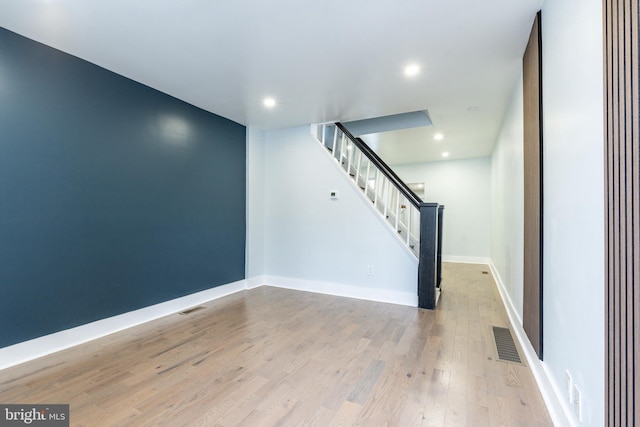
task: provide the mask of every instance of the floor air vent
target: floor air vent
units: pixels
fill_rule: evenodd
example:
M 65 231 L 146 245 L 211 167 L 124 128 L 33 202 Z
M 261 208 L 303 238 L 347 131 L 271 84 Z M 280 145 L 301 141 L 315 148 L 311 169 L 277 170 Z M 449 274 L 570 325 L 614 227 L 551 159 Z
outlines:
M 193 307 L 180 312 L 178 313 L 181 315 L 185 315 L 190 314 L 197 311 L 201 310 L 205 308 L 204 306 L 195 306 L 197 307 Z
M 522 363 L 510 331 L 508 328 L 492 326 L 499 360 L 517 363 Z

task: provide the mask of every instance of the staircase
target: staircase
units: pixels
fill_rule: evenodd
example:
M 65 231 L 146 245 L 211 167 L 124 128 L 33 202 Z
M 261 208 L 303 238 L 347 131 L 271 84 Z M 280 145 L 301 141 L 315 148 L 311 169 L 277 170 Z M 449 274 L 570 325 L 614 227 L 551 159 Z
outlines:
M 440 292 L 441 272 L 442 215 L 444 206 L 433 203 L 424 203 L 377 155 L 364 141 L 355 137 L 340 123 L 312 125 L 311 132 L 343 170 L 350 178 L 352 183 L 358 188 L 375 208 L 376 213 L 381 216 L 410 252 L 418 261 L 418 287 L 419 307 L 433 309 L 436 305 Z

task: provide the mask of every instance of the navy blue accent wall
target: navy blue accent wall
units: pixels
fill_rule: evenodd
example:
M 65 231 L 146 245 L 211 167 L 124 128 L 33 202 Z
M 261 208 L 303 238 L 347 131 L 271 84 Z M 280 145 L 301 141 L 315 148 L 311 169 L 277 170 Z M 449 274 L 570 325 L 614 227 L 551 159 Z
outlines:
M 200 109 L 87 62 L 0 28 L 0 347 L 2 347 L 245 278 L 245 127 Z

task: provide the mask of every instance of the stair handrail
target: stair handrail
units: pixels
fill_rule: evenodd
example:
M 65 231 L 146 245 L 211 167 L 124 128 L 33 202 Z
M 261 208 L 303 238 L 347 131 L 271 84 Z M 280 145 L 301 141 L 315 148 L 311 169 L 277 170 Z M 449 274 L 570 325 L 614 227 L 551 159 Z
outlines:
M 351 175 L 358 186 L 358 172 L 351 174 L 352 165 L 350 156 L 346 161 L 342 159 L 342 147 L 338 150 L 336 155 L 338 129 L 369 161 L 367 168 L 367 178 L 369 174 L 369 167 L 372 163 L 377 172 L 381 172 L 393 187 L 418 211 L 419 219 L 418 253 L 413 252 L 414 246 L 409 246 L 418 260 L 418 307 L 428 309 L 435 309 L 441 291 L 442 253 L 442 213 L 444 206 L 437 203 L 424 203 L 362 139 L 353 136 L 350 132 L 342 123 L 336 122 L 331 124 L 323 125 L 322 139 L 317 138 L 332 154 L 347 174 Z M 333 149 L 325 144 L 325 126 L 335 126 Z M 411 236 L 411 228 L 410 224 L 407 228 L 407 239 L 405 243 L 408 247 Z M 399 217 L 396 207 L 395 218 L 395 229 L 400 233 L 398 226 Z M 378 207 L 376 188 L 372 202 Z M 385 203 L 384 210 L 388 225 L 387 207 Z M 367 196 L 368 191 L 365 183 L 364 191 Z M 360 161 L 356 168 L 360 169 Z
M 398 176 L 366 143 L 358 137 L 353 136 L 350 132 L 342 123 L 336 122 L 335 124 L 338 129 L 359 148 L 380 171 L 390 180 L 407 199 L 412 205 L 418 209 L 423 202 Z

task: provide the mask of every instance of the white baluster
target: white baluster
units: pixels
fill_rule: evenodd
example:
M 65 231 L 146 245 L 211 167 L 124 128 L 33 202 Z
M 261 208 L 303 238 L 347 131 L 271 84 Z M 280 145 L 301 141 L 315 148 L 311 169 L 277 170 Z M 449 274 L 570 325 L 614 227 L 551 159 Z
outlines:
M 382 213 L 383 209 L 382 204 L 383 206 L 383 193 L 384 189 L 385 181 L 386 178 L 384 174 L 380 173 L 378 178 L 379 180 L 377 187 L 377 194 L 376 207 L 378 211 L 378 212 Z
M 335 125 L 334 131 L 334 135 L 332 148 L 332 152 L 334 156 L 336 156 L 337 140 L 338 127 L 336 126 Z M 324 131 L 323 134 L 324 136 Z
M 378 189 L 379 169 L 377 167 L 375 171 L 374 191 L 374 198 L 373 202 L 377 209 L 378 190 Z
M 362 151 L 358 150 L 358 154 L 356 170 L 354 178 L 355 178 L 356 185 L 359 185 L 359 181 L 361 164 L 363 154 Z
M 347 143 L 347 172 L 350 177 L 351 174 L 351 167 L 354 149 L 354 144 L 350 139 Z M 350 148 L 351 150 L 348 149 Z
M 385 184 L 383 190 L 383 201 L 384 205 L 383 210 L 383 215 L 386 220 L 387 218 L 387 211 L 389 203 L 389 191 L 390 181 L 387 179 L 385 179 L 384 184 Z
M 367 170 L 365 184 L 365 190 L 364 188 L 365 195 L 368 199 L 369 180 L 370 175 L 371 161 L 369 160 L 367 164 Z
M 410 245 L 411 231 L 412 228 L 414 223 L 413 212 L 413 206 L 410 202 L 407 207 L 407 213 L 409 217 L 407 224 L 407 243 L 408 247 Z
M 399 191 L 396 187 L 395 189 L 395 193 L 397 194 L 395 206 L 395 227 L 396 233 L 399 229 L 399 218 L 400 204 L 401 204 Z
M 414 208 L 414 220 L 415 218 L 414 225 L 414 239 L 419 242 L 420 230 L 420 212 L 419 208 Z

